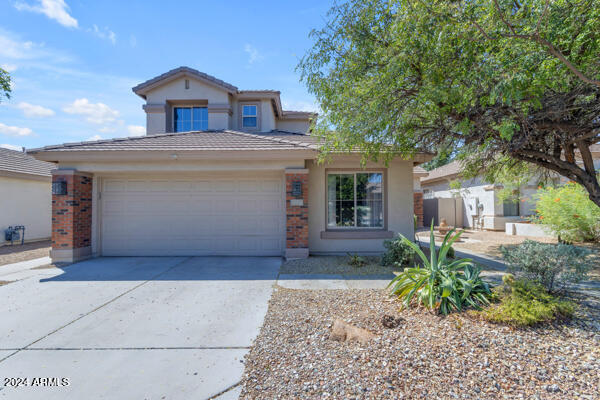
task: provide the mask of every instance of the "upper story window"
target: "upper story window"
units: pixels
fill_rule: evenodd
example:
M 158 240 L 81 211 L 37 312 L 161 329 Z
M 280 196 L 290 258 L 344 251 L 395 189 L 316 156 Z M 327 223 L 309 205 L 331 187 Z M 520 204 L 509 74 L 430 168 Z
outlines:
M 184 132 L 200 130 L 208 130 L 208 114 L 207 107 L 174 107 L 173 112 L 174 132 Z
M 257 105 L 243 105 L 242 110 L 242 128 L 258 128 L 257 113 Z

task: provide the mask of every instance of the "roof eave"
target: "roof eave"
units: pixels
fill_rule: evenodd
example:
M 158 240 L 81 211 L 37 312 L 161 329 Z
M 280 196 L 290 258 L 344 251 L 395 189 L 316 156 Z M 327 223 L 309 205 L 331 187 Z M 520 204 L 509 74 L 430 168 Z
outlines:
M 92 161 L 103 162 L 113 162 L 124 161 L 128 162 L 149 161 L 168 161 L 172 162 L 181 161 L 214 160 L 221 160 L 225 159 L 236 160 L 279 159 L 287 159 L 294 157 L 305 159 L 315 159 L 319 153 L 316 149 L 300 148 L 293 149 L 224 149 L 196 150 L 178 150 L 174 149 L 158 150 L 65 150 L 61 151 L 43 150 L 33 153 L 32 156 L 39 160 L 58 163 L 63 162 L 88 162 Z

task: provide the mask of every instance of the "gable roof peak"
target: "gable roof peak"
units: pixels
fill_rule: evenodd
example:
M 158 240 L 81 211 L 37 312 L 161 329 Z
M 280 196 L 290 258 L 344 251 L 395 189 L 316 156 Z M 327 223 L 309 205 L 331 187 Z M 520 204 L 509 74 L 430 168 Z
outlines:
M 230 93 L 237 93 L 238 89 L 237 87 L 213 76 L 186 66 L 180 66 L 139 84 L 131 89 L 133 92 L 143 98 L 145 98 L 147 92 L 155 88 L 180 77 L 188 76 L 225 90 Z

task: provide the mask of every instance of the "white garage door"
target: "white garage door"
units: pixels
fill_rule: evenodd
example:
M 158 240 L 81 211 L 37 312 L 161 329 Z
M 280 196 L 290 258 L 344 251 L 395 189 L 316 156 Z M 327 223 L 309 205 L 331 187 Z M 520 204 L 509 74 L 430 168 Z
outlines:
M 212 174 L 208 176 L 189 178 L 106 178 L 102 180 L 101 242 L 102 254 L 107 256 L 132 255 L 281 255 L 284 248 L 285 232 L 283 183 L 281 174 L 256 173 L 252 174 Z

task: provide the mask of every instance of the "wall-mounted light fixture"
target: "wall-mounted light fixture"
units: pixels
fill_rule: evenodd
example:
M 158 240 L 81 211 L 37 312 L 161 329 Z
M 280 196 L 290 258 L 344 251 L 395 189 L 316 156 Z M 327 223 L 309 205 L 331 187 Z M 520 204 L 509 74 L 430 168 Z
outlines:
M 56 181 L 52 182 L 52 194 L 55 195 L 66 195 L 67 193 L 67 182 L 65 181 Z
M 302 196 L 302 182 L 300 181 L 293 181 L 292 184 L 292 196 L 298 197 Z

